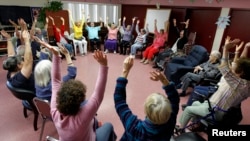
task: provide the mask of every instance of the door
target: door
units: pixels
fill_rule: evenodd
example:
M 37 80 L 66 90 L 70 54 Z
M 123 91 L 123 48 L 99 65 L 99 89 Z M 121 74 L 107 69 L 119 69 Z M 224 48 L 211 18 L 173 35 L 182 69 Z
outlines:
M 208 51 L 209 52 L 210 52 L 213 44 L 215 34 L 217 27 L 217 25 L 215 24 L 220 15 L 221 9 L 219 8 L 207 8 L 209 9 L 202 8 L 198 9 L 197 8 L 193 9 L 187 9 L 187 13 L 186 18 L 189 18 L 190 20 L 189 27 L 189 31 L 192 32 L 196 32 L 196 37 L 195 44 L 204 46 Z

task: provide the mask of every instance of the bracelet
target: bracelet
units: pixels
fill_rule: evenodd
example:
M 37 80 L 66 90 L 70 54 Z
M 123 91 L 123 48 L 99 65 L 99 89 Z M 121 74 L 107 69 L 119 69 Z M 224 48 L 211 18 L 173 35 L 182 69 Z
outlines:
M 69 63 L 68 65 L 73 65 L 73 63 Z

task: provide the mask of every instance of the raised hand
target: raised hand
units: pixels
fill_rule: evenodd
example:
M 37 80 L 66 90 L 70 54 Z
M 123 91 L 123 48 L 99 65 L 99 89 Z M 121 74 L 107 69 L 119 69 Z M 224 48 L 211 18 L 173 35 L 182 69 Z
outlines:
M 141 23 L 140 22 L 140 20 L 137 20 L 137 24 Z
M 1 35 L 5 37 L 8 41 L 9 38 L 10 40 L 11 38 L 10 34 L 5 31 L 6 30 L 1 30 Z
M 127 20 L 126 19 L 125 15 L 123 18 L 123 21 Z
M 133 57 L 127 56 L 129 57 L 126 57 L 123 63 L 123 71 L 125 71 L 129 72 L 133 65 L 134 61 Z
M 23 38 L 25 42 L 31 42 L 29 41 L 30 39 L 30 35 L 28 31 L 27 30 L 23 30 L 22 33 L 22 38 Z
M 150 79 L 153 81 L 159 81 L 160 80 L 163 85 L 168 85 L 169 83 L 169 81 L 163 73 L 158 71 L 154 71 L 149 73 L 151 74 Z
M 96 61 L 101 65 L 106 66 L 108 65 L 108 62 L 106 54 L 105 55 L 102 51 L 98 50 L 95 50 L 93 56 Z
M 225 47 L 225 48 L 229 50 L 231 48 L 235 47 L 240 41 L 240 39 L 237 39 L 236 37 L 236 39 L 229 41 L 230 42 L 226 44 Z
M 243 41 L 239 44 L 241 45 L 236 45 L 235 52 L 239 52 L 243 46 L 244 45 L 244 41 Z
M 65 46 L 64 46 L 60 43 L 58 41 L 57 45 L 59 48 L 60 52 L 66 56 L 70 54 L 69 53 Z

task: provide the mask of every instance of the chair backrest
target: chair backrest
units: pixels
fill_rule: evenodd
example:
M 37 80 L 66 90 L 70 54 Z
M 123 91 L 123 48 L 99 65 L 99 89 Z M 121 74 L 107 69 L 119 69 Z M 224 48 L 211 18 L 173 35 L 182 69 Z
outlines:
M 35 96 L 36 96 L 34 92 L 29 90 L 18 88 L 13 87 L 9 81 L 7 81 L 6 84 L 7 87 L 15 97 L 21 100 L 23 100 L 32 101 Z
M 206 48 L 200 45 L 194 45 L 191 50 L 189 54 L 187 56 L 184 62 L 184 65 L 189 66 L 196 66 L 208 60 L 209 58 L 209 53 L 208 53 Z
M 39 113 L 42 117 L 46 119 L 46 118 L 50 118 L 51 120 L 50 107 L 50 102 L 47 100 L 36 97 L 34 97 L 33 100 L 33 102 L 37 109 Z

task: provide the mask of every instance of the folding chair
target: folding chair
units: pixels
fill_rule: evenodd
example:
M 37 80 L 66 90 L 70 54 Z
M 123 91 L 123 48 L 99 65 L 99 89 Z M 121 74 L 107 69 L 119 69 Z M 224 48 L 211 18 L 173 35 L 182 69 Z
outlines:
M 34 96 L 33 101 L 37 109 L 43 120 L 41 131 L 39 140 L 41 141 L 42 139 L 44 128 L 46 120 L 51 120 L 52 122 L 52 118 L 50 112 L 50 104 L 48 100 L 46 100 L 36 97 L 35 98 Z

